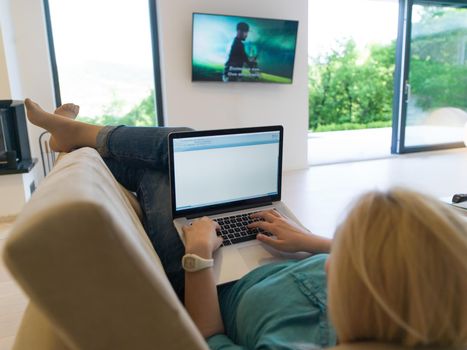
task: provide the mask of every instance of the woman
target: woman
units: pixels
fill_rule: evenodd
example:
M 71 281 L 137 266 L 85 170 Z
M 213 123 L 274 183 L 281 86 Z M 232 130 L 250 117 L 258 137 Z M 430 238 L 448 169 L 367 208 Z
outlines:
M 467 221 L 438 201 L 416 193 L 400 189 L 395 189 L 385 193 L 375 192 L 367 194 L 360 199 L 336 233 L 329 261 L 328 285 L 329 313 L 340 342 L 347 343 L 370 340 L 403 345 L 409 347 L 436 347 L 465 349 L 467 345 Z
M 58 151 L 70 151 L 79 147 L 93 147 L 98 150 L 117 179 L 130 190 L 137 192 L 144 213 L 143 222 L 173 286 L 180 296 L 185 286 L 185 307 L 212 349 L 307 349 L 334 345 L 337 339 L 327 321 L 325 263 L 327 255 L 317 255 L 301 261 L 289 261 L 258 268 L 237 282 L 217 289 L 211 268 L 183 274 L 179 263 L 184 252 L 209 259 L 222 242 L 216 234 L 217 224 L 205 217 L 184 228 L 186 246 L 182 245 L 171 223 L 170 210 L 166 204 L 168 193 L 166 136 L 172 129 L 152 128 L 101 127 L 72 121 L 77 112 L 74 105 L 65 106 L 56 112 L 66 117 L 45 113 L 36 103 L 26 99 L 29 121 L 52 132 L 51 146 Z M 435 201 L 407 191 L 395 190 L 388 193 L 370 193 L 361 199 L 337 232 L 329 265 L 329 296 L 330 314 L 341 343 L 371 340 L 410 346 L 465 346 L 467 342 L 466 264 L 467 236 L 465 225 L 458 217 Z M 306 232 L 278 213 L 271 211 L 255 214 L 266 221 L 250 225 L 274 233 L 274 238 L 258 234 L 258 240 L 284 251 L 329 252 L 331 242 Z

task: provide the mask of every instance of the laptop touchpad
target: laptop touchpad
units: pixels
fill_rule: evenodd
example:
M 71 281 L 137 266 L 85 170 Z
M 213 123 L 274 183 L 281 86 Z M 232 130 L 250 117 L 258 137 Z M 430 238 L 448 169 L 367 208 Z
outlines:
M 244 261 L 248 268 L 253 269 L 259 266 L 259 265 L 263 265 L 269 263 L 280 260 L 279 258 L 273 255 L 265 249 L 259 244 L 251 245 L 237 248 Z

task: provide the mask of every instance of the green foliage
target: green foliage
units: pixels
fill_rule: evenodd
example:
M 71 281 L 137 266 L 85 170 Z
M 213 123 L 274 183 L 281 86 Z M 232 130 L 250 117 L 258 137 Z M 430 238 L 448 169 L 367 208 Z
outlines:
M 155 126 L 157 119 L 155 110 L 154 91 L 151 91 L 149 95 L 133 108 L 131 111 L 124 115 L 119 117 L 123 102 L 115 97 L 111 103 L 104 108 L 104 115 L 93 117 L 80 116 L 78 120 L 88 123 L 98 125 L 116 125 L 139 126 Z
M 467 65 L 455 65 L 427 60 L 419 59 L 412 59 L 411 64 L 410 79 L 412 90 L 412 94 L 415 96 L 417 105 L 425 110 L 429 110 L 437 108 L 449 106 L 467 110 Z
M 420 15 L 420 23 L 426 23 L 430 24 L 434 19 L 438 18 L 443 17 L 447 9 L 448 11 L 451 9 L 438 6 L 428 6 L 424 5 Z
M 318 132 L 339 131 L 346 130 L 358 130 L 362 129 L 381 128 L 392 127 L 392 120 L 387 121 L 377 121 L 365 123 L 344 123 L 338 124 L 332 123 L 334 124 L 320 125 L 313 131 Z
M 151 92 L 141 103 L 136 106 L 127 114 L 122 118 L 123 124 L 127 125 L 140 126 L 156 126 L 157 120 L 155 105 L 154 91 Z
M 337 48 L 328 55 L 312 60 L 309 72 L 309 102 L 310 128 L 314 130 L 324 130 L 327 125 L 338 129 L 337 125 L 342 125 L 341 130 L 353 128 L 352 125 L 359 128 L 373 122 L 386 122 L 381 125 L 386 126 L 392 117 L 393 75 L 395 64 L 395 45 L 385 46 L 374 45 L 368 48 L 368 57 L 362 61 L 353 39 L 346 42 L 340 43 Z
M 355 44 L 352 40 L 339 43 L 330 54 L 311 60 L 309 70 L 309 127 L 315 131 L 345 130 L 368 127 L 389 126 L 391 122 L 393 89 L 393 74 L 395 66 L 395 42 L 387 46 L 374 45 L 369 47 L 367 54 L 357 51 Z M 427 110 L 448 106 L 467 110 L 467 66 L 463 49 L 467 30 L 464 25 L 466 12 L 462 9 L 423 5 L 420 15 L 420 21 L 414 24 L 412 30 L 410 69 L 410 82 L 413 101 L 420 108 Z
M 443 30 L 451 21 L 460 16 L 465 20 L 467 12 L 445 11 L 442 15 L 436 14 L 438 27 L 434 28 L 427 23 L 423 24 L 428 30 L 428 35 L 421 30 L 422 35 L 417 36 L 413 39 L 411 47 L 410 80 L 413 96 L 418 107 L 427 110 L 448 106 L 467 110 L 467 63 L 462 47 L 465 43 L 465 38 L 467 34 L 467 28 L 463 29 L 457 28 L 449 31 Z

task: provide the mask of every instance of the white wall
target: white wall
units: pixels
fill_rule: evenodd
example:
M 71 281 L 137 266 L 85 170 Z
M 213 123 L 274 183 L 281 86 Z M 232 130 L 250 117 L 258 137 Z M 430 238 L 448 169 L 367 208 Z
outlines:
M 2 66 L 2 62 L 0 57 L 0 73 L 7 71 L 10 94 L 7 98 L 21 100 L 27 97 L 33 98 L 47 110 L 54 110 L 55 104 L 52 76 L 49 57 L 48 44 L 42 0 L 0 0 L 0 24 L 3 40 L 3 46 L 0 50 L 0 54 L 4 52 L 6 67 Z M 40 153 L 38 139 L 43 130 L 28 123 L 29 134 L 32 156 L 40 160 Z M 36 173 L 42 176 L 42 163 L 36 164 L 39 169 Z
M 20 72 L 19 77 L 21 84 L 21 96 L 16 97 L 19 99 L 30 97 L 35 100 L 47 110 L 53 110 L 55 107 L 55 101 L 53 85 L 53 79 L 51 69 L 47 36 L 45 23 L 45 19 L 42 0 L 11 0 L 11 13 L 14 25 L 17 60 L 18 67 Z M 38 141 L 39 136 L 44 130 L 30 124 L 28 125 L 31 148 L 33 156 L 40 159 L 40 153 Z M 37 165 L 41 168 L 41 163 Z
M 10 99 L 14 96 L 17 96 L 21 94 L 21 89 L 20 82 L 18 78 L 19 74 L 17 62 L 15 43 L 15 38 L 11 13 L 10 0 L 0 0 L 0 98 L 5 99 Z
M 8 69 L 7 71 L 6 54 L 4 48 L 3 37 L 2 33 L 1 22 L 0 23 L 0 99 L 10 99 L 11 93 L 10 87 Z
M 308 72 L 307 61 L 307 49 L 308 5 L 306 0 L 156 0 L 158 11 L 161 59 L 163 80 L 164 108 L 168 126 L 188 126 L 197 129 L 240 127 L 280 124 L 285 127 L 284 169 L 288 170 L 307 167 L 308 94 L 307 79 Z M 199 83 L 191 83 L 192 12 L 215 13 L 299 20 L 299 31 L 294 76 L 294 81 L 292 85 Z
M 0 176 L 0 189 L 1 193 L 0 200 L 0 222 L 5 219 L 9 219 L 19 214 L 27 201 L 31 198 L 31 186 L 34 182 L 37 187 L 36 175 L 37 171 L 33 171 L 25 174 L 7 175 Z

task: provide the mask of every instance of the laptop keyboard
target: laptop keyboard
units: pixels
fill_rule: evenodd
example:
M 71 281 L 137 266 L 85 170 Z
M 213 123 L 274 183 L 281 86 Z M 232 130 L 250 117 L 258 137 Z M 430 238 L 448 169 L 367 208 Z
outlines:
M 218 223 L 221 229 L 217 234 L 223 238 L 223 242 L 221 246 L 228 246 L 234 244 L 248 241 L 256 239 L 256 234 L 261 233 L 270 236 L 272 235 L 268 232 L 266 232 L 258 228 L 250 229 L 246 226 L 257 221 L 265 221 L 260 218 L 251 218 L 250 215 L 254 213 L 248 213 L 246 214 L 236 215 L 232 216 L 214 219 L 214 221 Z

